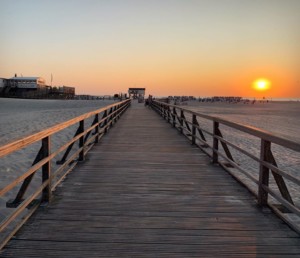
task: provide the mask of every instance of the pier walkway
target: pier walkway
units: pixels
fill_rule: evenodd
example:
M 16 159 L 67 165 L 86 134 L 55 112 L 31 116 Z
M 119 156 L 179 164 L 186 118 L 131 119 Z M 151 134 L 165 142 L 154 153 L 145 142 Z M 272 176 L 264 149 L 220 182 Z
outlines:
M 88 154 L 85 161 L 78 165 L 57 189 L 50 205 L 39 208 L 37 212 L 0 253 L 0 257 L 156 257 L 300 257 L 300 237 L 267 208 L 261 209 L 257 206 L 256 199 L 242 186 L 220 167 L 212 164 L 210 159 L 184 137 L 150 109 L 141 104 L 133 103 L 118 122 Z

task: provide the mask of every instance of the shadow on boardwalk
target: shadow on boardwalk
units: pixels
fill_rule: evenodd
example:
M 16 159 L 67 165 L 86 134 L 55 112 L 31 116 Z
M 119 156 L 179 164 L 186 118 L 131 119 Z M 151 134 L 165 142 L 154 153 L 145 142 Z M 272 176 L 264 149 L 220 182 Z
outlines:
M 255 199 L 229 175 L 220 168 L 212 165 L 206 155 L 202 154 L 198 148 L 194 147 L 174 129 L 152 111 L 141 104 L 134 103 L 110 132 L 105 136 L 101 142 L 90 151 L 85 162 L 76 167 L 55 193 L 53 201 L 49 206 L 41 208 L 6 247 L 0 257 L 223 257 L 300 257 L 300 237 L 280 220 L 267 210 L 263 212 L 257 208 Z

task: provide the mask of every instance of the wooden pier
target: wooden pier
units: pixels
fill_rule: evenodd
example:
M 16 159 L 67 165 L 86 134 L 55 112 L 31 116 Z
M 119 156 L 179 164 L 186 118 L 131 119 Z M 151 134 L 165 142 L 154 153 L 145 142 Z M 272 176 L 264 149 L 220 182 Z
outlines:
M 244 187 L 218 165 L 212 163 L 210 158 L 184 137 L 174 128 L 149 108 L 137 103 L 133 103 L 106 135 L 86 154 L 84 162 L 79 163 L 57 188 L 49 205 L 39 207 L 31 218 L 0 252 L 0 257 L 163 257 L 300 257 L 300 235 L 292 230 L 268 208 L 258 206 L 256 198 Z

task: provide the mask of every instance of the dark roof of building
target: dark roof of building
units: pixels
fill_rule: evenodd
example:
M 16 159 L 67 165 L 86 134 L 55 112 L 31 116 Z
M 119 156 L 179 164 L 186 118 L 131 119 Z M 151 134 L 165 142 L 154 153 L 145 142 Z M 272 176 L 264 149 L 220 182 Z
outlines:
M 145 90 L 145 88 L 129 88 L 129 90 Z
M 14 80 L 36 80 L 40 78 L 42 79 L 44 78 L 38 77 L 13 77 L 9 79 Z

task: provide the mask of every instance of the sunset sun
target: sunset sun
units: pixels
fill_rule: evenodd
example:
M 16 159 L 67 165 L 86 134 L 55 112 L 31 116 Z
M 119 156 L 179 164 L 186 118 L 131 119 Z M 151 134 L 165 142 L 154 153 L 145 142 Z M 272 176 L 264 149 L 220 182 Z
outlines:
M 262 79 L 257 79 L 257 80 L 253 82 L 253 88 L 258 91 L 265 91 L 271 88 L 271 82 L 269 80 L 265 79 L 264 79 L 260 78 Z

